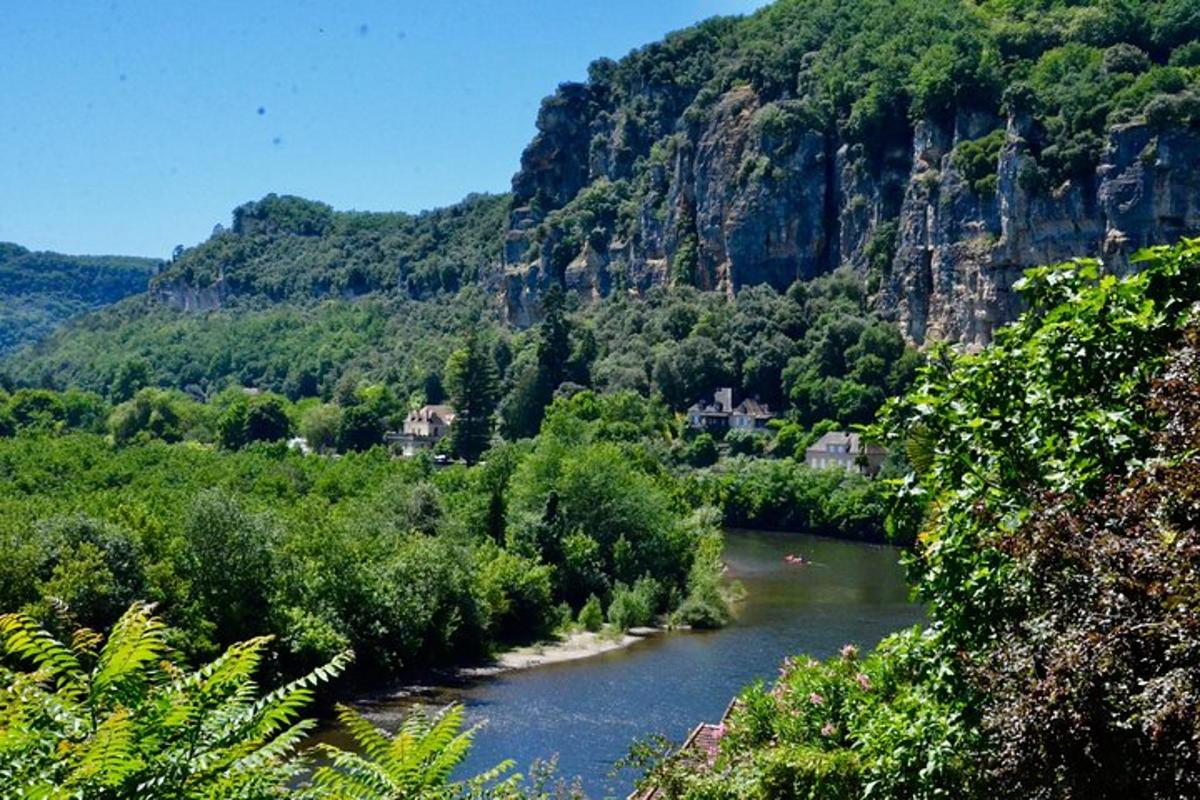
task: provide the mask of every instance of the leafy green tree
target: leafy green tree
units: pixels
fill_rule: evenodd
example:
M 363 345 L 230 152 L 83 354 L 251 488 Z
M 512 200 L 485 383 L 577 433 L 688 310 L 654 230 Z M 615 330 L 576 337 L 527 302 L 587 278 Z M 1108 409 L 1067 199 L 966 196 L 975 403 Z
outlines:
M 473 464 L 490 444 L 498 395 L 498 384 L 494 362 L 486 344 L 473 329 L 467 334 L 463 347 L 452 353 L 446 364 L 446 384 L 450 401 L 455 410 L 455 419 L 450 432 L 451 447 L 455 455 Z
M 53 391 L 38 389 L 20 389 L 9 399 L 8 410 L 18 429 L 38 431 L 56 431 L 66 424 L 66 410 L 60 396 Z
M 603 625 L 604 620 L 600 600 L 595 594 L 591 594 L 580 610 L 578 617 L 578 622 L 581 627 L 590 632 L 595 632 L 600 630 Z
M 300 710 L 312 700 L 314 687 L 339 674 L 350 660 L 346 654 L 306 676 L 260 697 L 254 677 L 265 657 L 269 639 L 261 638 L 236 644 L 211 663 L 194 672 L 175 662 L 165 626 L 144 605 L 134 605 L 116 622 L 108 638 L 82 628 L 64 645 L 26 615 L 0 615 L 0 673 L 6 688 L 0 708 L 0 794 L 13 797 L 184 798 L 241 797 L 256 800 L 278 797 L 305 772 L 305 760 L 296 754 L 316 722 L 298 719 Z
M 384 421 L 374 407 L 364 404 L 359 404 L 343 408 L 340 415 L 336 439 L 338 449 L 344 451 L 364 451 L 383 443 L 385 429 Z
M 247 411 L 245 423 L 245 439 L 246 443 L 279 441 L 291 435 L 292 424 L 285 407 L 284 400 L 275 396 L 268 395 L 253 398 L 250 402 Z
M 336 445 L 341 424 L 341 411 L 336 405 L 328 404 L 322 404 L 308 409 L 301 418 L 300 427 L 300 433 L 311 448 L 318 453 L 326 453 Z
M 117 444 L 127 444 L 144 432 L 148 436 L 168 442 L 178 441 L 182 436 L 181 418 L 171 394 L 155 389 L 142 389 L 133 398 L 115 407 L 108 418 L 108 428 Z
M 74 514 L 50 519 L 35 527 L 31 535 L 40 558 L 34 574 L 26 577 L 37 581 L 40 600 L 32 606 L 44 620 L 53 618 L 55 609 L 73 622 L 89 627 L 109 626 L 136 598 L 145 594 L 145 563 L 135 539 L 120 526 L 80 514 Z
M 7 403 L 0 403 L 0 437 L 5 437 L 14 435 L 17 430 L 17 423 L 10 410 Z
M 148 362 L 141 358 L 130 358 L 120 363 L 112 379 L 110 393 L 112 402 L 119 403 L 132 399 L 137 392 L 152 384 L 151 368 Z
M 217 430 L 219 443 L 227 449 L 234 450 L 239 449 L 248 443 L 247 437 L 247 424 L 249 413 L 249 402 L 243 398 L 238 398 L 223 411 L 217 420 Z
M 718 459 L 718 452 L 716 442 L 711 434 L 704 432 L 698 435 L 689 445 L 686 452 L 687 462 L 693 466 L 701 468 L 710 466 L 716 463 Z
M 461 705 L 452 705 L 434 714 L 418 709 L 411 710 L 395 734 L 389 734 L 377 728 L 352 709 L 342 706 L 338 713 L 339 722 L 352 736 L 359 752 L 351 752 L 327 745 L 320 746 L 330 763 L 317 769 L 312 778 L 313 788 L 303 796 L 333 800 L 406 800 L 485 796 L 484 789 L 498 797 L 513 796 L 519 776 L 513 776 L 498 786 L 492 786 L 513 768 L 513 762 L 507 761 L 464 781 L 451 781 L 451 774 L 468 754 L 478 726 L 463 730 L 464 711 Z
M 498 641 L 528 640 L 546 634 L 552 623 L 552 567 L 488 545 L 477 550 L 475 554 L 478 572 L 476 582 L 486 603 L 487 627 L 490 634 Z
M 506 436 L 512 439 L 530 437 L 537 433 L 547 407 L 553 399 L 554 393 L 569 375 L 572 354 L 570 338 L 570 328 L 565 309 L 565 296 L 561 287 L 554 282 L 541 297 L 543 318 L 537 329 L 536 362 L 519 376 L 513 395 L 508 403 L 511 412 L 506 415 Z
M 249 397 L 243 395 L 235 398 L 218 419 L 217 427 L 220 444 L 229 449 L 238 449 L 254 442 L 269 442 L 283 440 L 291 434 L 292 426 L 282 399 L 273 395 L 264 395 Z
M 265 515 L 248 512 L 236 498 L 219 489 L 210 489 L 199 494 L 188 509 L 183 522 L 184 539 L 180 556 L 181 573 L 189 582 L 189 595 L 196 614 L 210 624 L 217 644 L 225 644 L 249 633 L 265 633 L 267 623 L 263 611 L 267 606 L 272 582 L 271 549 L 277 533 Z
M 631 588 L 621 582 L 614 586 L 607 614 L 609 622 L 618 629 L 624 631 L 630 628 L 649 625 L 653 620 L 654 607 L 653 588 L 647 583 L 640 581 Z

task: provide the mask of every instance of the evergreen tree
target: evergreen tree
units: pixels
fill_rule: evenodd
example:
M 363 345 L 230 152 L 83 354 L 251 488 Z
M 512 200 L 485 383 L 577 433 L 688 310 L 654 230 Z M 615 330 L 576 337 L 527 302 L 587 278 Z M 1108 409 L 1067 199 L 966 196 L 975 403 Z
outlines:
M 547 406 L 553 399 L 555 390 L 569 377 L 572 364 L 572 354 L 570 338 L 570 326 L 565 313 L 565 296 L 559 284 L 552 284 L 542 299 L 543 321 L 539 324 L 535 363 L 526 368 L 518 377 L 505 403 L 502 433 L 509 439 L 528 438 L 537 434 Z
M 456 415 L 450 434 L 451 447 L 453 454 L 473 464 L 487 448 L 492 434 L 496 406 L 498 398 L 498 381 L 496 368 L 489 349 L 475 331 L 469 331 L 463 347 L 451 353 L 446 366 L 446 387 Z
M 543 407 L 549 404 L 554 392 L 566 377 L 567 367 L 571 357 L 570 334 L 569 324 L 565 315 L 565 296 L 559 284 L 553 284 L 543 298 L 543 307 L 544 317 L 539 329 L 538 354 L 539 381 L 543 395 Z

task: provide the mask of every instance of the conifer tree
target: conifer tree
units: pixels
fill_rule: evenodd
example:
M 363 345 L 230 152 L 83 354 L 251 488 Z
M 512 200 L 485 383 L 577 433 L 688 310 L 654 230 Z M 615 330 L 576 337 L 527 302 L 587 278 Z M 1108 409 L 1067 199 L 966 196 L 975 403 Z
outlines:
M 450 443 L 453 454 L 473 464 L 489 446 L 494 424 L 494 415 L 499 394 L 496 367 L 488 348 L 475 331 L 469 331 L 462 347 L 451 354 L 446 365 L 446 385 L 451 403 L 455 410 L 455 419 L 450 431 Z

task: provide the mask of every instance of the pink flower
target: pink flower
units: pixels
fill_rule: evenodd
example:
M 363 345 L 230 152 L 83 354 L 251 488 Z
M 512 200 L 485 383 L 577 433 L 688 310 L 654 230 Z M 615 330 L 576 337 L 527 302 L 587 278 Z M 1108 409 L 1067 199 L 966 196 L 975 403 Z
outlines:
M 861 672 L 857 674 L 856 679 L 861 689 L 868 692 L 871 688 L 871 682 L 868 676 L 864 673 Z
M 858 654 L 858 648 L 852 644 L 846 644 L 841 648 L 840 653 L 841 657 L 846 660 L 853 660 L 857 658 Z
M 824 698 L 818 692 L 812 692 L 809 697 L 809 701 L 814 705 L 824 705 Z
M 821 728 L 821 735 L 826 737 L 830 737 L 834 735 L 837 731 L 836 725 L 835 727 L 832 722 L 828 722 Z

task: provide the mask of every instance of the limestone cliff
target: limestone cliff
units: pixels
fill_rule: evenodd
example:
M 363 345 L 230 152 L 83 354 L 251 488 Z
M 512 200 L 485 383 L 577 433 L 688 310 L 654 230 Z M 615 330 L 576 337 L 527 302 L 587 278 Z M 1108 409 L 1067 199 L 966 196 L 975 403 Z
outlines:
M 1098 254 L 1113 271 L 1128 269 L 1130 253 L 1141 247 L 1200 233 L 1200 130 L 1179 126 L 1155 129 L 1140 120 L 1110 127 L 1098 168 L 1055 185 L 1037 185 L 1031 149 L 1037 134 L 1027 118 L 961 110 L 887 132 L 868 148 L 804 123 L 804 111 L 786 100 L 766 102 L 748 85 L 730 87 L 698 114 L 694 97 L 675 98 L 672 106 L 688 109 L 673 120 L 657 120 L 665 135 L 641 156 L 641 173 L 632 173 L 611 155 L 624 149 L 622 121 L 602 104 L 588 85 L 568 84 L 547 102 L 538 121 L 539 131 L 513 181 L 514 205 L 504 247 L 503 299 L 510 321 L 525 325 L 537 318 L 539 294 L 554 280 L 588 300 L 618 291 L 641 293 L 654 285 L 682 282 L 727 293 L 762 282 L 780 288 L 845 265 L 861 273 L 882 312 L 895 319 L 909 339 L 919 344 L 935 338 L 982 345 L 1022 308 L 1011 288 L 1027 266 Z M 628 219 L 570 235 L 571 227 L 594 223 L 579 199 L 593 185 L 613 192 Z M 985 179 L 964 175 L 956 150 L 993 132 L 999 146 Z

